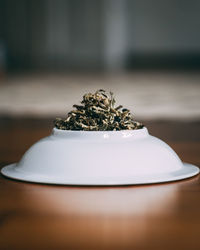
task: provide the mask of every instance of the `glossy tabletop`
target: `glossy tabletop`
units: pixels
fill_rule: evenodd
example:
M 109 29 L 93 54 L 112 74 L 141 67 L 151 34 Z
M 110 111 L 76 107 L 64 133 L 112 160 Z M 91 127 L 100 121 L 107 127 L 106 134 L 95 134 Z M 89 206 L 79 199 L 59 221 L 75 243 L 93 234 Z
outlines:
M 199 235 L 200 231 L 200 175 L 186 180 L 162 184 L 118 187 L 92 187 L 44 185 L 28 183 L 7 179 L 1 175 L 0 180 L 0 249 L 164 249 L 200 249 Z M 1 144 L 0 149 L 0 154 L 1 165 L 18 160 L 30 144 L 49 133 L 49 129 L 44 126 L 31 128 L 17 124 L 13 126 L 8 126 L 4 133 L 0 133 Z M 179 126 L 153 124 L 149 124 L 150 128 L 168 142 L 183 160 L 200 166 L 200 143 L 198 138 L 193 135 L 189 137 L 186 133 L 188 127 L 181 126 L 183 131 L 178 131 Z M 192 124 L 195 131 L 199 132 L 198 126 Z

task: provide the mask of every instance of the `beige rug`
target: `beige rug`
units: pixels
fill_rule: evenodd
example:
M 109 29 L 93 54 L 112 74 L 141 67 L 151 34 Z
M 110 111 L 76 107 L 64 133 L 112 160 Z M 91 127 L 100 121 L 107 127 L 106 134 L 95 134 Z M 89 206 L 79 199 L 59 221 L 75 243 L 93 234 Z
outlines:
M 136 72 L 129 74 L 122 73 L 108 74 L 35 74 L 8 76 L 0 80 L 0 115 L 42 117 L 40 116 L 50 117 L 65 116 L 67 112 L 72 109 L 72 105 L 79 102 L 85 92 L 92 92 L 100 88 L 115 92 L 116 99 L 118 104 L 122 104 L 131 110 L 137 119 L 184 119 L 195 120 L 200 118 L 200 73 L 154 72 Z

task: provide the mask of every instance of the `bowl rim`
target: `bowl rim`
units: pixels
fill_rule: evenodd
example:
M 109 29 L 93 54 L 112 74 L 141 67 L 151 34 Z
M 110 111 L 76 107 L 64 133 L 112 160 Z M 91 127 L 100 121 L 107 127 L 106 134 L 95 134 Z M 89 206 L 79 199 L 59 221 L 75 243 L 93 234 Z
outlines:
M 131 139 L 141 138 L 145 137 L 149 135 L 148 129 L 146 127 L 140 128 L 142 129 L 129 130 L 109 131 L 94 131 L 74 130 L 64 130 L 58 129 L 54 127 L 52 131 L 52 136 L 60 138 L 74 138 L 72 139 L 78 138 L 97 139 L 101 139 L 99 138 L 106 139 L 112 139 L 133 138 Z
M 89 131 L 85 130 L 67 130 L 59 129 L 55 127 L 53 127 L 53 131 L 57 132 L 66 133 L 120 133 L 125 132 L 138 133 L 138 131 L 145 131 L 148 129 L 144 126 L 143 128 L 128 130 L 129 129 L 119 130 L 113 131 L 115 130 L 100 130 L 102 131 L 98 130 L 100 131 L 88 130 Z

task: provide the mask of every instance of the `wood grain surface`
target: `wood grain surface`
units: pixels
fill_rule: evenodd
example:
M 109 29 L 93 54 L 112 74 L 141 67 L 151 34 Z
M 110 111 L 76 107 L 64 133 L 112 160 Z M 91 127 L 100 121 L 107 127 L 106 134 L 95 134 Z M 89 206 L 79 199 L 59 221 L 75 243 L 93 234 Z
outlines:
M 162 184 L 116 187 L 96 187 L 64 186 L 34 184 L 10 180 L 0 175 L 0 249 L 163 249 L 200 249 L 200 176 L 181 181 Z M 49 134 L 51 130 L 51 123 L 47 121 L 39 122 L 31 120 L 11 120 L 3 119 L 0 126 L 0 159 L 1 165 L 19 160 L 23 153 L 29 146 L 40 138 Z M 200 166 L 200 156 L 199 123 L 167 122 L 145 122 L 151 133 L 167 141 L 183 160 Z

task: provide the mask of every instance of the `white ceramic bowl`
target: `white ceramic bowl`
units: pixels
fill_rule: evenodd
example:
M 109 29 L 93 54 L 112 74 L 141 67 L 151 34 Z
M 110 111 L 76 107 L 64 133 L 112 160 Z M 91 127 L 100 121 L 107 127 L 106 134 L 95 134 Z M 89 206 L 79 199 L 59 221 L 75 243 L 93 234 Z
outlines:
M 19 163 L 6 166 L 1 170 L 2 174 L 8 177 L 21 180 L 34 182 L 56 184 L 83 185 L 117 185 L 142 184 L 164 182 L 178 180 L 190 177 L 199 173 L 199 168 L 190 164 L 182 163 L 177 155 L 166 143 L 155 137 L 149 135 L 147 128 L 135 130 L 113 131 L 73 131 L 61 130 L 54 128 L 51 135 L 39 141 L 30 148 L 24 155 Z

